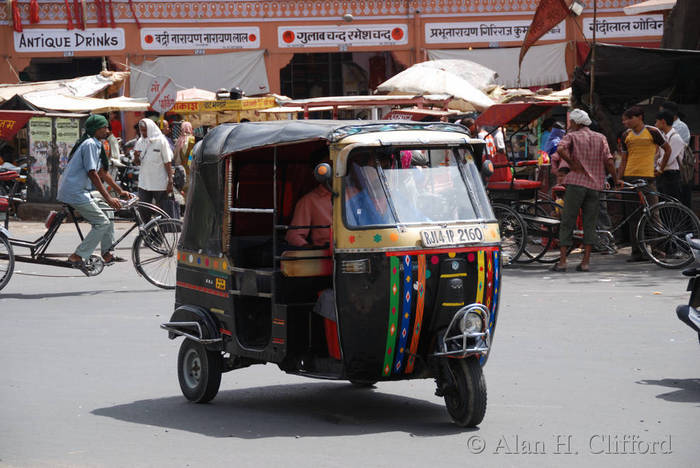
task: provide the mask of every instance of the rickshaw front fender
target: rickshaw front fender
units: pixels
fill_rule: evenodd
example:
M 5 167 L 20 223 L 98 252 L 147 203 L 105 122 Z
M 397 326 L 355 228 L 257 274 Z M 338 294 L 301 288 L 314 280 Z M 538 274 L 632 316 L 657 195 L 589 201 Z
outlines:
M 184 336 L 195 341 L 201 342 L 208 348 L 214 350 L 219 350 L 223 349 L 223 343 L 217 322 L 207 310 L 201 307 L 192 305 L 180 305 L 174 312 L 171 317 L 169 322 L 161 325 L 162 328 L 167 330 L 169 338 L 173 339 L 179 336 Z

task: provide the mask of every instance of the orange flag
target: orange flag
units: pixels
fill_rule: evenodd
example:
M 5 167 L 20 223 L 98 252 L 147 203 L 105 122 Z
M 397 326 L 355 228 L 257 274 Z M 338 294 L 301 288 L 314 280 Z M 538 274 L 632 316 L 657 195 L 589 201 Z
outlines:
M 569 12 L 569 8 L 564 0 L 540 0 L 537 8 L 535 12 L 533 20 L 522 44 L 519 59 L 519 65 L 521 64 L 524 57 L 530 47 L 540 38 L 560 22 L 566 18 Z

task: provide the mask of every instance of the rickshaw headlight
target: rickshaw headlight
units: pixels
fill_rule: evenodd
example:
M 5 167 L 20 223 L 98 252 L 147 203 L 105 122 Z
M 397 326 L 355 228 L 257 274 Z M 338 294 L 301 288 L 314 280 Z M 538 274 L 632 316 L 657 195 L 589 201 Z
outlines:
M 459 328 L 463 334 L 474 333 L 479 333 L 483 330 L 484 322 L 480 314 L 474 312 L 470 312 L 463 315 L 459 322 Z

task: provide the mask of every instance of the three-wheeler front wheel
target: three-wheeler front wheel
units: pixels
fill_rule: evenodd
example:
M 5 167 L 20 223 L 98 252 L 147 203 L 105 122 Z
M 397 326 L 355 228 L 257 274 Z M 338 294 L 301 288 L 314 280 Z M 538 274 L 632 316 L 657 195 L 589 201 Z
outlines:
M 220 386 L 222 370 L 222 357 L 220 352 L 207 350 L 201 343 L 185 338 L 179 350 L 178 361 L 178 378 L 183 395 L 189 400 L 198 403 L 205 403 L 213 399 L 218 392 Z
M 454 422 L 460 427 L 474 427 L 481 423 L 485 415 L 487 400 L 487 393 L 485 380 L 481 366 L 477 357 L 471 357 L 463 359 L 445 359 L 444 371 L 449 374 L 444 377 L 448 380 L 444 397 L 448 413 Z

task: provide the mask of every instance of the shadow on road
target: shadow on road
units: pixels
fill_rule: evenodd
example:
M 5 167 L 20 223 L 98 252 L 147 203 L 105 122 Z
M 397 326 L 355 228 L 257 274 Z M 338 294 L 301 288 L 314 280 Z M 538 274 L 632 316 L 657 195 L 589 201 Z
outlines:
M 523 278 L 537 278 L 548 277 L 552 279 L 563 279 L 573 284 L 583 284 L 601 281 L 612 281 L 627 286 L 643 289 L 658 285 L 659 281 L 677 278 L 680 282 L 685 279 L 681 273 L 682 269 L 666 269 L 650 262 L 636 263 L 626 263 L 630 255 L 619 253 L 615 255 L 604 255 L 594 254 L 591 258 L 591 272 L 579 272 L 575 271 L 576 266 L 581 262 L 581 255 L 572 255 L 568 260 L 568 269 L 566 273 L 550 271 L 552 264 L 544 264 L 536 262 L 528 264 L 515 264 L 506 266 L 502 272 L 505 276 L 513 274 Z
M 443 406 L 422 400 L 383 393 L 378 389 L 356 388 L 349 383 L 317 383 L 274 386 L 225 391 L 220 392 L 212 403 L 200 405 L 187 402 L 182 396 L 138 401 L 127 404 L 97 409 L 91 413 L 129 422 L 187 431 L 214 437 L 234 437 L 244 439 L 253 439 L 273 437 L 312 437 L 358 435 L 399 431 L 425 437 L 440 436 L 462 433 L 470 430 L 457 427 L 451 421 Z
M 90 296 L 105 294 L 127 294 L 157 292 L 163 292 L 163 289 L 149 288 L 150 289 L 134 290 L 136 289 L 124 290 L 115 290 L 109 289 L 78 291 L 68 291 L 52 293 L 47 293 L 25 294 L 20 293 L 0 294 L 0 299 L 43 299 L 65 297 Z
M 673 388 L 677 390 L 666 393 L 658 394 L 657 398 L 672 402 L 691 403 L 700 403 L 700 379 L 662 379 L 660 380 L 642 380 L 637 382 L 638 384 L 647 385 L 653 385 Z

